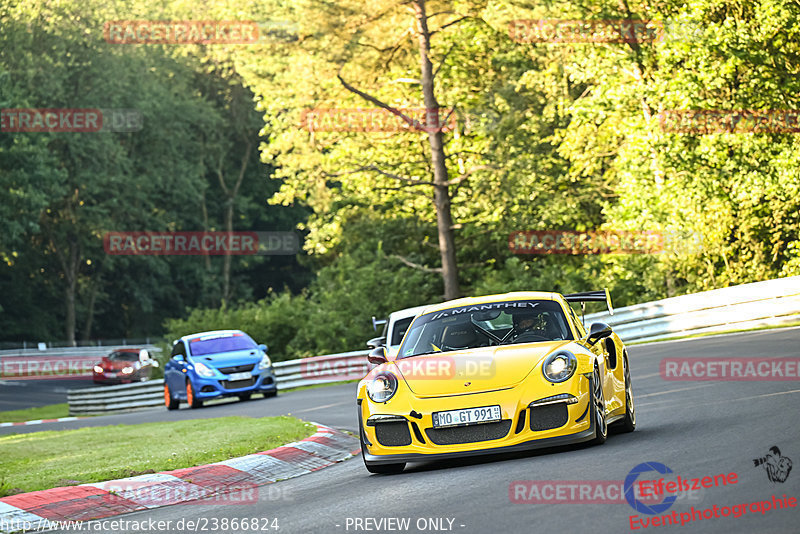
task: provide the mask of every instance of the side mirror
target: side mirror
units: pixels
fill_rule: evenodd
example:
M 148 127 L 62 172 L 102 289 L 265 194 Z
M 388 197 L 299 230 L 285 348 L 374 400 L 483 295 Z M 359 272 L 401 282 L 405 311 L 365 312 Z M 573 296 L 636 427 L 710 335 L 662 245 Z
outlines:
M 183 355 L 177 354 L 175 355 L 173 355 L 172 358 L 173 360 L 181 362 L 185 361 L 185 359 Z
M 387 362 L 386 349 L 383 345 L 375 348 L 368 354 L 367 358 L 369 362 L 378 365 L 382 364 Z
M 601 339 L 607 338 L 612 335 L 612 330 L 610 326 L 606 323 L 598 322 L 591 325 L 589 333 L 587 336 L 586 340 L 590 346 L 594 345 Z
M 369 348 L 374 349 L 378 347 L 381 347 L 385 345 L 386 339 L 385 337 L 377 337 L 369 340 L 366 343 Z
M 268 349 L 267 345 L 265 344 L 259 344 L 258 347 L 258 349 L 266 353 Z

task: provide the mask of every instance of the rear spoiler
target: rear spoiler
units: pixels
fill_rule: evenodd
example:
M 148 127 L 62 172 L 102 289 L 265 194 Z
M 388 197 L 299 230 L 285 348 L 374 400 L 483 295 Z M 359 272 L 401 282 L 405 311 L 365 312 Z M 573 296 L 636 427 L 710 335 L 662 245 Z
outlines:
M 377 319 L 374 315 L 372 318 L 372 325 L 374 330 L 377 331 L 379 326 L 381 326 L 385 325 L 388 321 L 388 319 Z
M 595 301 L 600 302 L 605 301 L 610 314 L 614 314 L 613 308 L 609 292 L 607 288 L 603 290 L 584 292 L 564 295 L 564 298 L 569 302 L 580 302 L 582 310 L 582 319 L 585 312 L 585 302 Z

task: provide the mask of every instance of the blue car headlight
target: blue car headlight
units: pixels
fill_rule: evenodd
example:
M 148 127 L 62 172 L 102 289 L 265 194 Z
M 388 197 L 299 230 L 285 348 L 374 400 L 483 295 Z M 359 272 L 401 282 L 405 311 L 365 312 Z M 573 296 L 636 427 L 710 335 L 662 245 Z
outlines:
M 215 375 L 214 371 L 204 364 L 200 362 L 196 362 L 194 365 L 194 369 L 199 376 L 209 378 L 213 377 Z
M 548 381 L 556 383 L 564 382 L 573 376 L 577 367 L 577 359 L 570 351 L 563 350 L 548 356 L 544 361 L 542 368 L 543 374 Z
M 258 365 L 258 369 L 263 370 L 265 370 L 271 367 L 271 361 L 268 355 L 265 353 Z

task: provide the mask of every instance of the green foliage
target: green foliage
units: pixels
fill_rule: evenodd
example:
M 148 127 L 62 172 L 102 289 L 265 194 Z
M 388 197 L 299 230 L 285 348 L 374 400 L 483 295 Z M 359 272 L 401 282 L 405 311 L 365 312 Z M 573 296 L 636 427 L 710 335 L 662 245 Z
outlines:
M 212 5 L 175 1 L 156 6 L 133 0 L 106 6 L 98 0 L 22 5 L 0 0 L 0 104 L 4 107 L 134 107 L 144 110 L 146 124 L 166 125 L 133 134 L 0 134 L 1 320 L 6 338 L 51 337 L 62 327 L 69 280 L 74 280 L 78 326 L 106 337 L 167 331 L 169 337 L 218 328 L 241 328 L 269 346 L 276 360 L 361 348 L 372 334 L 369 317 L 442 299 L 436 213 L 432 206 L 430 151 L 425 132 L 311 132 L 302 124 L 303 111 L 315 108 L 368 108 L 363 99 L 348 91 L 336 76 L 398 108 L 422 108 L 419 59 L 408 2 L 393 0 L 323 2 L 229 1 Z M 666 110 L 800 110 L 800 6 L 776 0 L 588 1 L 535 2 L 469 1 L 426 3 L 435 32 L 430 51 L 441 108 L 455 110 L 456 126 L 444 133 L 461 289 L 471 295 L 529 289 L 567 292 L 609 287 L 616 306 L 800 273 L 800 136 L 789 133 L 673 133 L 661 130 L 659 114 Z M 221 258 L 104 257 L 98 238 L 104 230 L 221 229 L 227 224 L 227 191 L 244 159 L 247 164 L 241 191 L 233 201 L 236 229 L 301 229 L 307 258 L 235 258 L 227 296 Z M 297 25 L 290 38 L 277 38 L 246 46 L 107 46 L 96 31 L 106 19 L 286 20 Z M 669 238 L 665 252 L 651 255 L 516 256 L 508 249 L 508 233 L 521 230 L 659 231 Z M 508 35 L 508 22 L 515 19 L 627 19 L 663 21 L 668 31 L 662 40 L 638 43 L 519 43 Z M 75 250 L 80 261 L 64 261 Z

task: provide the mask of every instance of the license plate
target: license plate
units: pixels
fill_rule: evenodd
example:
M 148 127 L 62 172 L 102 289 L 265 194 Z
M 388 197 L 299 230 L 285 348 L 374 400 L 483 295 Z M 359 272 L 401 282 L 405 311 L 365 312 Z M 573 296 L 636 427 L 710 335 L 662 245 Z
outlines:
M 453 426 L 460 426 L 501 420 L 501 410 L 499 405 L 491 406 L 439 412 L 434 412 L 432 416 L 434 428 L 439 428 Z
M 234 373 L 230 374 L 228 380 L 231 381 L 237 381 L 250 379 L 252 375 L 251 374 L 250 372 L 243 372 L 239 373 Z

